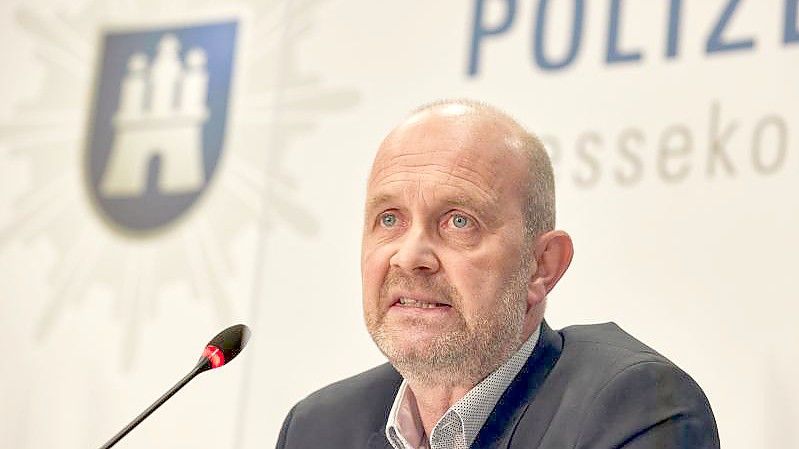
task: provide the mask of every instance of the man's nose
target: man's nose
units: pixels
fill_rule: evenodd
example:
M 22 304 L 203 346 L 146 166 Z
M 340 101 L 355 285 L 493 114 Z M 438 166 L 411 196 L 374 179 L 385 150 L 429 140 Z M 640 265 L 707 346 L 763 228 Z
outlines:
M 399 242 L 399 246 L 396 252 L 392 256 L 389 263 L 408 272 L 425 273 L 434 273 L 438 271 L 439 267 L 439 261 L 431 241 L 430 237 L 425 230 L 420 227 L 418 228 L 411 228 Z

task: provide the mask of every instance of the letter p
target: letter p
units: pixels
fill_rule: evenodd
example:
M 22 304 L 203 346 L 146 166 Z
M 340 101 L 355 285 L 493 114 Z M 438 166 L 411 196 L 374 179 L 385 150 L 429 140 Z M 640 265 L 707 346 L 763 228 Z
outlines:
M 468 75 L 472 77 L 477 74 L 480 54 L 480 46 L 484 37 L 501 34 L 507 31 L 512 24 L 515 17 L 516 9 L 516 0 L 475 0 L 475 10 L 469 59 Z M 484 23 L 484 15 L 486 11 L 485 4 L 493 1 L 495 2 L 504 2 L 506 6 L 504 19 L 500 20 L 495 26 L 491 27 Z

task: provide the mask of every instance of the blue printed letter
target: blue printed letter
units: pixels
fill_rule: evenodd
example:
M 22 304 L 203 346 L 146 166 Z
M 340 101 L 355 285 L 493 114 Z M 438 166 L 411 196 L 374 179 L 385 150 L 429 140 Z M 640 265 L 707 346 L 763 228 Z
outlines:
M 667 37 L 667 44 L 666 57 L 670 59 L 674 58 L 678 52 L 679 35 L 680 29 L 681 7 L 681 0 L 671 0 L 670 4 Z
M 730 0 L 715 27 L 708 38 L 706 46 L 706 52 L 709 53 L 731 51 L 737 50 L 750 49 L 754 47 L 754 39 L 740 39 L 736 41 L 731 41 L 725 42 L 722 37 L 724 31 L 740 1 L 741 0 Z
M 642 55 L 640 51 L 635 51 L 623 53 L 618 48 L 621 0 L 612 0 L 611 4 L 609 20 L 606 60 L 608 64 L 619 62 L 632 61 L 640 60 Z
M 516 6 L 516 0 L 504 0 L 506 4 L 506 14 L 504 19 L 498 25 L 488 29 L 483 23 L 484 5 L 488 0 L 475 0 L 475 10 L 468 71 L 469 76 L 475 76 L 478 70 L 480 46 L 483 37 L 493 35 L 501 34 L 507 31 L 513 22 L 515 16 Z
M 797 28 L 797 18 L 798 0 L 786 0 L 785 8 L 784 29 L 784 35 L 783 40 L 785 44 L 796 42 L 799 42 L 799 31 Z
M 561 69 L 569 65 L 575 58 L 578 52 L 581 42 L 581 38 L 583 26 L 584 0 L 574 0 L 574 8 L 573 23 L 571 33 L 571 42 L 566 56 L 559 61 L 549 59 L 544 53 L 546 30 L 546 22 L 549 0 L 539 0 L 537 11 L 536 22 L 534 36 L 534 55 L 537 65 L 544 70 L 556 70 Z

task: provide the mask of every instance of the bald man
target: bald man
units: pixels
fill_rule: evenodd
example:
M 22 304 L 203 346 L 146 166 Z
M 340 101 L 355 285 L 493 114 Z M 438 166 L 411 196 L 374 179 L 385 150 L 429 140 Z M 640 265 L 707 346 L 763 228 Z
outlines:
M 700 387 L 673 363 L 612 324 L 569 327 L 559 331 L 551 330 L 543 319 L 547 296 L 568 268 L 574 250 L 568 233 L 555 229 L 554 185 L 551 164 L 538 139 L 496 108 L 466 100 L 436 102 L 416 110 L 387 136 L 377 152 L 368 182 L 361 259 L 364 316 L 369 333 L 390 362 L 311 394 L 292 409 L 284 423 L 276 447 L 290 449 L 310 448 L 433 449 L 456 448 L 719 448 L 718 434 L 710 407 Z

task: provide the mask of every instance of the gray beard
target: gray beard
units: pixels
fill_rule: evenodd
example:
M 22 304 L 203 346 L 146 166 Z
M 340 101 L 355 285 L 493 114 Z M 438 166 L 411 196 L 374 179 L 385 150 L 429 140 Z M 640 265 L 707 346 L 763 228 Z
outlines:
M 495 370 L 522 345 L 523 329 L 526 312 L 526 283 L 528 276 L 527 270 L 521 269 L 508 283 L 492 313 L 481 316 L 469 323 L 461 316 L 459 328 L 438 337 L 424 346 L 405 349 L 395 343 L 403 339 L 402 330 L 392 329 L 384 321 L 384 317 L 366 317 L 367 327 L 377 346 L 404 378 L 413 384 L 435 386 L 475 385 Z M 455 312 L 462 301 L 458 293 L 450 288 L 448 292 Z

